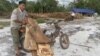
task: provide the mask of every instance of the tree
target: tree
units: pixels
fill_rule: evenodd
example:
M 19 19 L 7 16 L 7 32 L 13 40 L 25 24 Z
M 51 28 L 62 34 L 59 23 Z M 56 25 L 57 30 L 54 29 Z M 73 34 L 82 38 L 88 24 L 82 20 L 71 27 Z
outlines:
M 21 0 L 24 1 L 26 3 L 27 0 Z
M 0 12 L 6 12 L 11 11 L 12 7 L 11 8 L 11 3 L 8 1 L 4 0 L 0 0 Z
M 57 7 L 58 2 L 55 0 L 41 0 L 42 6 L 43 8 L 43 12 L 49 12 L 47 11 L 51 12 L 55 12 Z
M 27 6 L 27 11 L 29 8 L 32 8 L 32 9 L 30 9 L 31 12 L 42 12 L 42 13 L 46 13 L 46 12 L 57 12 L 57 11 L 62 11 L 66 9 L 63 6 L 58 6 L 58 2 L 56 0 L 37 0 L 37 2 L 34 3 L 34 2 L 29 2 L 27 1 L 27 4 L 28 6 Z M 31 10 L 32 10 L 32 11 Z
M 35 10 L 35 2 L 30 2 L 32 1 L 28 2 L 27 1 L 26 10 L 29 12 L 34 12 Z

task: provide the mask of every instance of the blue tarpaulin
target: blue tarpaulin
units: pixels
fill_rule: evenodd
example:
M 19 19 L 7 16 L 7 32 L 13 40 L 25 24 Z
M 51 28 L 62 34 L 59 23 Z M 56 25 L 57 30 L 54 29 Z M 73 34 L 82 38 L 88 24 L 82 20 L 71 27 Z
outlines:
M 72 12 L 77 13 L 88 14 L 94 14 L 96 12 L 94 10 L 85 8 L 74 8 L 73 7 Z

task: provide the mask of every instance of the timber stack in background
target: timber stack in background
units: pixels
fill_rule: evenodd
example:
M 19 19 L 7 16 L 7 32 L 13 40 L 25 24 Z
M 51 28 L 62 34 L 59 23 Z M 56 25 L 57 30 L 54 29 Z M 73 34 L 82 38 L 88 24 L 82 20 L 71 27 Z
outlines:
M 29 17 L 30 16 L 35 19 L 40 18 L 45 18 L 43 19 L 47 18 L 51 18 L 60 19 L 65 19 L 70 20 L 71 16 L 71 13 L 69 12 L 56 12 L 52 13 L 29 13 Z M 74 20 L 75 19 L 82 19 L 84 16 L 82 14 L 76 13 Z

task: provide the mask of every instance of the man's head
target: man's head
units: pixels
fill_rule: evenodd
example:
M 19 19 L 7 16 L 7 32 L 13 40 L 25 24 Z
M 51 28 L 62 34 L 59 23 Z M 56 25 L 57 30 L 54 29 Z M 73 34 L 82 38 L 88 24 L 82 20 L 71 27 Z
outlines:
M 25 8 L 26 3 L 24 1 L 20 1 L 19 4 L 19 6 L 18 7 L 23 11 Z

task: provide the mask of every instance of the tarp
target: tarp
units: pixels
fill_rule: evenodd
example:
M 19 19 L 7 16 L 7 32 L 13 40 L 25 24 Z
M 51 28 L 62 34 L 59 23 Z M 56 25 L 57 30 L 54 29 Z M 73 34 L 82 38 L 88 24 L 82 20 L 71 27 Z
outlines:
M 85 8 L 74 8 L 73 7 L 72 12 L 77 13 L 88 14 L 94 14 L 96 12 L 94 10 Z

